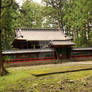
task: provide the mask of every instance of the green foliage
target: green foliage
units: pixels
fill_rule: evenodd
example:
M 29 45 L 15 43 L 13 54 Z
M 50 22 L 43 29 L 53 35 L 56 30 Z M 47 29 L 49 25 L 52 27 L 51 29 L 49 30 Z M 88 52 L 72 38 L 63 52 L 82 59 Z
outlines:
M 63 9 L 66 2 L 65 0 L 43 0 L 43 2 L 45 2 L 44 14 L 46 19 L 46 22 L 44 23 L 45 27 L 47 26 L 48 27 L 49 26 L 51 28 L 58 28 L 58 27 L 62 29 L 63 25 L 63 19 L 64 13 L 64 9 Z
M 18 6 L 16 2 L 14 2 L 12 6 L 7 8 L 2 9 L 2 21 L 1 19 L 2 25 L 2 30 L 3 28 L 2 37 L 3 41 L 2 39 L 3 50 L 9 49 L 12 47 L 11 45 L 14 38 L 14 29 L 15 27 L 36 28 L 59 28 L 63 29 L 64 32 L 65 30 L 66 35 L 71 36 L 73 36 L 74 42 L 76 43 L 76 47 L 87 47 L 92 46 L 92 7 L 92 0 L 41 0 L 43 1 L 43 5 L 36 3 L 31 0 L 24 0 L 23 5 L 20 7 Z M 3 5 L 6 5 L 6 3 L 10 1 L 8 0 L 7 1 L 7 2 L 5 0 L 3 0 Z
M 92 27 L 91 30 L 89 34 L 89 38 L 88 43 L 91 48 L 92 46 Z
M 56 28 L 58 27 L 62 29 L 63 28 L 64 32 L 65 30 L 66 35 L 73 36 L 74 42 L 76 43 L 76 47 L 85 47 L 92 46 L 90 42 L 90 38 L 92 23 L 92 0 L 67 0 L 69 1 L 65 0 L 43 0 L 44 3 L 45 1 L 45 5 L 44 14 L 46 15 L 45 19 L 46 17 L 46 22 L 44 24 L 45 27 L 51 27 Z M 91 27 L 90 25 L 91 23 Z
M 91 27 L 89 25 L 90 23 L 92 27 L 92 17 L 91 12 L 92 14 L 92 7 L 91 9 L 92 4 L 92 0 L 71 0 L 71 2 L 70 2 L 65 6 L 66 12 L 65 16 L 63 18 L 64 23 L 65 21 L 66 30 L 69 30 L 69 34 L 72 33 L 74 38 L 74 40 L 77 44 L 77 47 L 87 47 L 91 45 L 88 43 L 88 42 L 90 38 L 89 39 L 89 35 L 91 31 Z
M 33 1 L 25 0 L 22 6 L 19 10 L 19 16 L 16 21 L 17 23 L 17 25 L 15 26 L 19 27 L 23 27 L 28 28 L 26 27 L 31 28 L 41 28 L 42 27 L 42 23 L 43 17 L 41 13 L 42 13 L 42 8 L 44 7 L 40 5 L 40 4 L 32 2 Z
M 10 7 L 4 8 L 2 9 L 1 16 L 1 23 L 2 27 L 1 25 L 2 33 L 2 49 L 5 50 L 12 48 L 11 47 L 12 42 L 14 38 L 14 31 L 15 23 L 16 13 L 18 6 L 16 2 L 14 2 Z M 8 4 L 4 1 L 1 3 L 3 3 L 2 6 L 4 6 Z M 6 1 L 9 2 L 9 0 Z

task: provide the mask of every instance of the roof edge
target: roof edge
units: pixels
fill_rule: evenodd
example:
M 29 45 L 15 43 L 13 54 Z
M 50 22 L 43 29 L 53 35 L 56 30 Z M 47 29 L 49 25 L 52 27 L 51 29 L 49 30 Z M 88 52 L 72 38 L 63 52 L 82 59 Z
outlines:
M 47 31 L 51 30 L 55 31 L 59 31 L 59 29 L 57 27 L 56 29 L 52 28 L 15 28 L 15 30 L 19 30 L 28 31 L 32 31 L 30 30 L 34 31 L 38 31 L 38 30 L 40 31 L 47 30 L 45 31 L 49 30 Z

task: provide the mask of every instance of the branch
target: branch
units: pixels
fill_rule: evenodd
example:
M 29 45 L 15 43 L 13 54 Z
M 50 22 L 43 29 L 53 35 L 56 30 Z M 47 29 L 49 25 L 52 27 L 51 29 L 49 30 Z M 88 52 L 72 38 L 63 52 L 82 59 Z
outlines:
M 6 8 L 9 7 L 13 4 L 13 0 L 11 0 L 9 4 L 5 6 L 0 7 L 2 8 Z

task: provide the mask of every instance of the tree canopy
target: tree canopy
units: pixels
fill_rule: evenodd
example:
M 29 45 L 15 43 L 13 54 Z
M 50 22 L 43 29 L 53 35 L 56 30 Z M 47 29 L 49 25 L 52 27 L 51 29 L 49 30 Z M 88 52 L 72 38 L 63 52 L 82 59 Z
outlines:
M 24 1 L 21 7 L 19 7 L 15 0 L 13 4 L 11 7 L 9 7 L 2 9 L 2 13 L 1 15 L 2 19 L 1 19 L 3 30 L 8 30 L 2 32 L 3 44 L 3 50 L 11 48 L 12 38 L 14 38 L 14 28 L 18 27 L 27 28 L 58 28 L 62 29 L 65 33 L 66 35 L 71 36 L 72 36 L 75 43 L 76 43 L 76 47 L 87 47 L 92 46 L 92 7 L 92 0 L 43 0 L 43 4 L 39 4 L 30 0 L 24 0 Z M 2 4 L 3 6 L 6 5 L 6 2 L 7 1 L 2 0 L 3 2 Z M 7 0 L 8 3 L 10 1 L 8 0 Z M 9 45 L 4 45 L 7 44 Z M 8 35 L 5 35 L 6 34 Z

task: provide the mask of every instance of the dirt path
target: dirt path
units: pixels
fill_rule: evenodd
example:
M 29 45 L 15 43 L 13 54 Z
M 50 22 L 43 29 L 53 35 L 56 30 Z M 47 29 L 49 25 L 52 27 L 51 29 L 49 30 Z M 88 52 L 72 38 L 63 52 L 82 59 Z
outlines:
M 28 66 L 18 67 L 14 67 L 14 69 L 25 68 L 26 68 L 29 69 L 27 68 L 34 70 L 32 69 L 37 69 L 38 68 L 39 70 L 39 66 L 41 68 L 50 68 L 48 67 L 52 68 L 51 67 L 64 66 L 74 66 L 78 65 L 76 66 L 81 65 L 88 65 L 92 64 L 92 61 L 82 61 L 78 62 L 65 62 L 58 64 L 52 64 L 42 65 L 38 65 L 34 66 L 36 65 L 32 66 Z M 13 67 L 12 66 L 12 68 L 13 68 Z
M 61 64 L 64 65 L 77 65 L 80 64 L 78 65 L 83 64 L 92 64 L 92 61 L 82 61 L 78 62 L 66 62 Z

